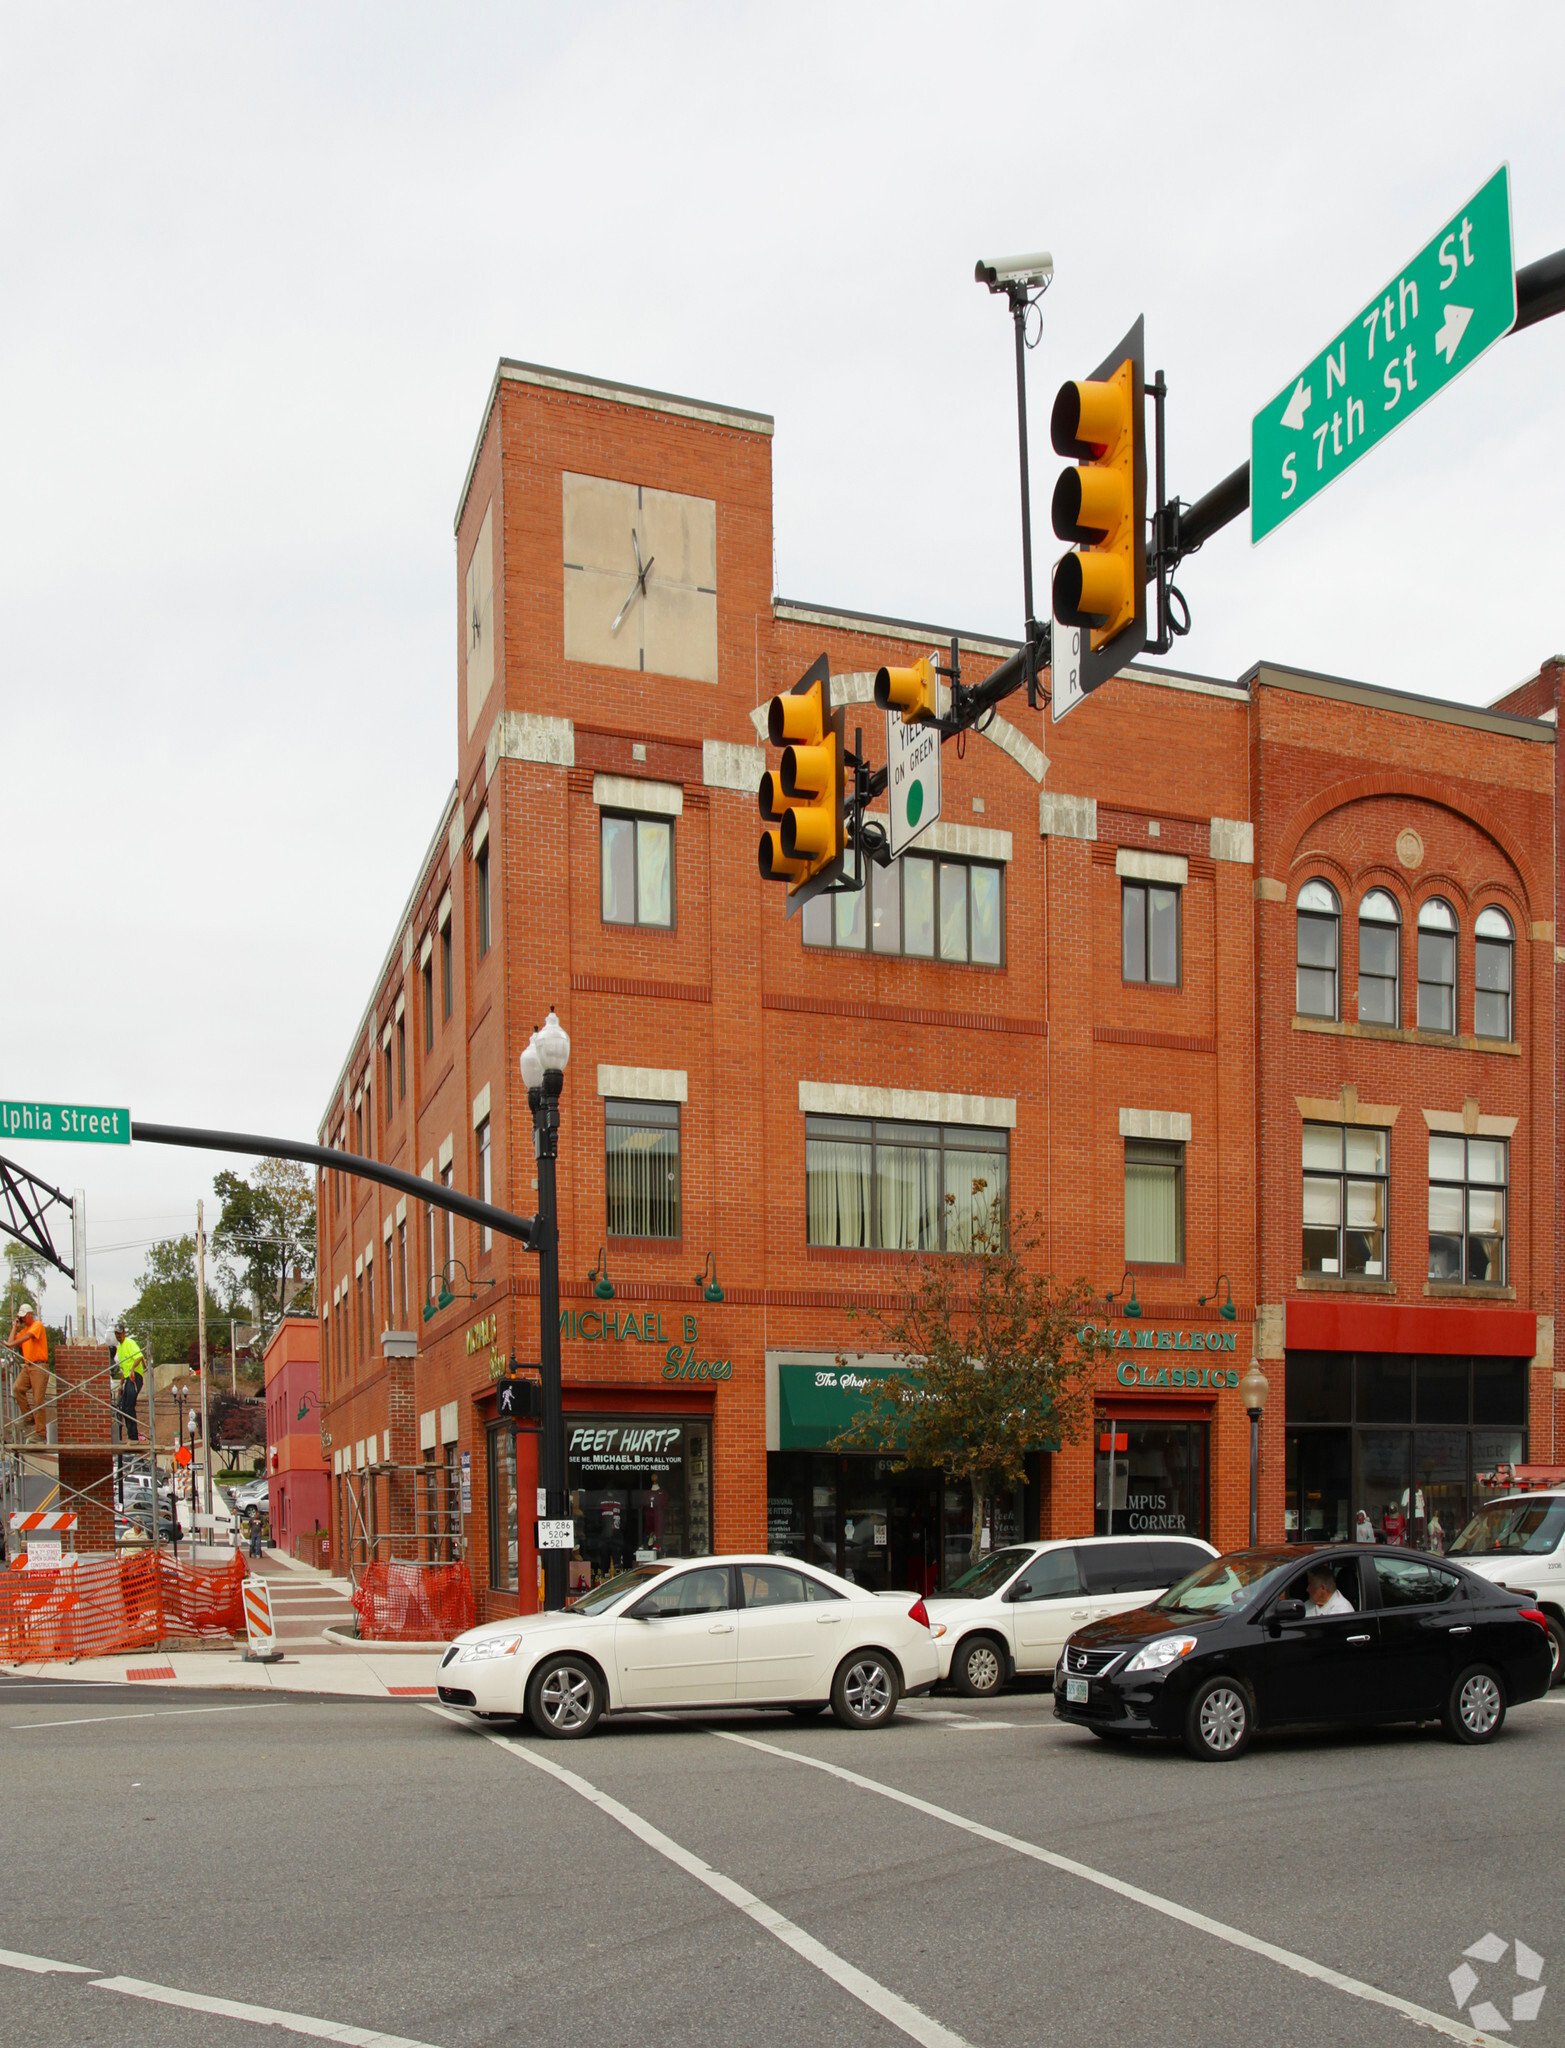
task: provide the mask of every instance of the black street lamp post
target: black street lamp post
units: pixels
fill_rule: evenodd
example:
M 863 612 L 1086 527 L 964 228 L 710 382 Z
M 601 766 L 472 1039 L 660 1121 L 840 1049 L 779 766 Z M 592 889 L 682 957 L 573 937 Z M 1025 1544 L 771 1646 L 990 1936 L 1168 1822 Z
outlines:
M 1250 1367 L 1240 1382 L 1239 1391 L 1250 1421 L 1251 1429 L 1250 1456 L 1249 1544 L 1253 1549 L 1258 1543 L 1258 1497 L 1260 1424 L 1270 1390 L 1269 1383 L 1257 1359 L 1252 1359 Z
M 556 1171 L 564 1071 L 570 1056 L 570 1040 L 552 1009 L 519 1058 L 533 1120 L 535 1157 L 538 1173 L 538 1213 L 534 1245 L 539 1258 L 540 1363 L 542 1386 L 540 1469 L 548 1520 L 558 1521 L 568 1518 L 567 1464 L 562 1399 L 562 1366 L 559 1327 L 559 1250 Z M 545 1610 L 560 1610 L 568 1599 L 569 1551 L 552 1546 L 542 1551 Z

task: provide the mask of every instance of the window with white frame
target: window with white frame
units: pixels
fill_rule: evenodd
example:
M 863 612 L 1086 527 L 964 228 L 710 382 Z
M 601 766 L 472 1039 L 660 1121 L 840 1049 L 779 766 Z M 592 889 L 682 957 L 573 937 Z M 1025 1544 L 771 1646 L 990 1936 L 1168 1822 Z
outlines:
M 1513 994 L 1514 990 L 1514 931 L 1509 916 L 1497 906 L 1489 905 L 1479 912 L 1475 921 L 1474 1035 L 1508 1042 L 1514 1038 Z
M 1359 905 L 1359 962 L 1358 1013 L 1360 1022 L 1394 1026 L 1400 1024 L 1400 994 L 1399 987 L 1401 931 L 1399 906 L 1384 888 L 1369 891 Z
M 1330 1276 L 1385 1279 L 1389 1132 L 1383 1129 L 1306 1122 L 1303 1127 L 1303 1272 Z
M 1176 1142 L 1128 1138 L 1124 1139 L 1125 1259 L 1131 1263 L 1182 1264 L 1184 1255 L 1183 1224 L 1184 1144 Z
M 1122 905 L 1122 978 L 1125 982 L 1175 986 L 1180 982 L 1181 958 L 1180 933 L 1180 890 L 1176 885 L 1147 880 L 1126 878 L 1121 881 Z
M 802 938 L 804 945 L 989 966 L 1004 965 L 1004 864 L 909 853 L 883 867 L 868 862 L 864 889 L 816 896 L 804 907 Z
M 491 1132 L 490 1119 L 486 1116 L 478 1124 L 475 1135 L 477 1146 L 481 1199 L 486 1203 L 492 1202 L 491 1159 Z M 480 1248 L 486 1252 L 492 1248 L 493 1234 L 491 1227 L 486 1222 L 480 1230 Z
M 808 1244 L 890 1249 L 963 1251 L 1004 1240 L 1007 1214 L 1008 1142 L 1005 1130 L 810 1115 L 806 1116 L 807 1240 Z
M 1502 1139 L 1431 1133 L 1429 1144 L 1429 1279 L 1454 1284 L 1501 1286 L 1505 1284 L 1508 1142 Z
M 1456 997 L 1457 919 L 1450 905 L 1440 898 L 1431 898 L 1421 905 L 1418 914 L 1418 1028 L 1453 1035 L 1456 1030 Z
M 1332 886 L 1319 878 L 1304 882 L 1296 899 L 1296 1010 L 1299 1015 L 1335 1020 L 1338 1014 L 1338 988 L 1340 949 L 1340 901 Z

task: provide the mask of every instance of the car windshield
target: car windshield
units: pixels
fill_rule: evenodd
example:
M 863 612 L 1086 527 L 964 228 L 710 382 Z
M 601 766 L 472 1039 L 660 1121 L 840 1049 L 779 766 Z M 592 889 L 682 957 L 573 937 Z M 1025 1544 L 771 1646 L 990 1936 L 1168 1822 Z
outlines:
M 624 1595 L 642 1587 L 669 1569 L 667 1560 L 637 1566 L 612 1577 L 567 1603 L 568 1610 L 575 1614 L 595 1614 L 603 1612 Z
M 1031 1559 L 1033 1551 L 1020 1547 L 1009 1547 L 996 1552 L 958 1577 L 947 1589 L 947 1596 L 975 1599 L 987 1597 L 996 1592 Z
M 1150 1605 L 1156 1611 L 1191 1614 L 1214 1613 L 1245 1605 L 1251 1594 L 1268 1580 L 1289 1569 L 1289 1564 L 1268 1553 L 1259 1552 L 1214 1559 L 1176 1584 Z
M 1555 1550 L 1565 1529 L 1565 1498 L 1525 1498 L 1492 1502 L 1477 1511 L 1450 1546 L 1451 1556 L 1538 1554 Z

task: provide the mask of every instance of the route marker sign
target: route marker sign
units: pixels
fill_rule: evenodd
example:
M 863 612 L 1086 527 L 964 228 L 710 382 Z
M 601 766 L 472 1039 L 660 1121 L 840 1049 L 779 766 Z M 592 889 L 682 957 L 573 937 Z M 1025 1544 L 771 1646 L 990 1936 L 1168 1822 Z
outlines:
M 890 843 L 892 857 L 896 857 L 941 816 L 941 735 L 932 727 L 923 723 L 904 724 L 899 710 L 891 709 L 886 713 Z M 929 658 L 932 664 L 938 663 L 939 651 L 932 651 Z
M 0 1137 L 130 1145 L 131 1139 L 131 1116 L 128 1108 L 0 1100 Z
M 1252 420 L 1251 539 L 1257 544 L 1447 386 L 1515 324 L 1516 304 L 1508 167 L 1501 168 Z

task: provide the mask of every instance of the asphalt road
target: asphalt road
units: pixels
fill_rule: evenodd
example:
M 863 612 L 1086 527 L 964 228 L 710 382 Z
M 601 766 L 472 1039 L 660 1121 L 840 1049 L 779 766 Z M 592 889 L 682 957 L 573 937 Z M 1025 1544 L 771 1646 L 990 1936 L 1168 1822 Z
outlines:
M 1497 1745 L 1473 1752 L 1412 1731 L 1265 1739 L 1234 1765 L 1201 1765 L 1163 1747 L 1119 1751 L 1054 1723 L 1046 1693 L 912 1702 L 889 1729 L 869 1736 L 779 1715 L 618 1722 L 585 1743 L 545 1743 L 511 1726 L 477 1728 L 421 1705 L 0 1680 L 4 1884 L 0 1920 L 0 2041 L 240 2048 L 266 2023 L 318 2038 L 472 2048 L 482 2043 L 721 2043 L 723 2048 L 943 2048 L 1098 2042 L 1370 2048 L 1411 2041 L 1422 2012 L 1468 2041 L 1447 1979 L 1467 1949 L 1492 1933 L 1545 1959 L 1539 1979 L 1517 1979 L 1514 1955 L 1471 1965 L 1498 2010 L 1565 1967 L 1558 1790 L 1565 1772 L 1565 1692 L 1515 1712 Z M 1543 2048 L 1561 2039 L 1565 1981 L 1508 2038 Z

